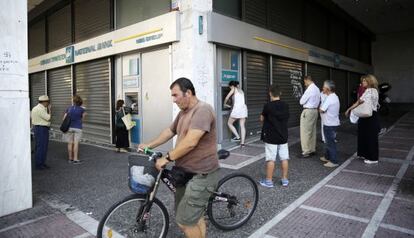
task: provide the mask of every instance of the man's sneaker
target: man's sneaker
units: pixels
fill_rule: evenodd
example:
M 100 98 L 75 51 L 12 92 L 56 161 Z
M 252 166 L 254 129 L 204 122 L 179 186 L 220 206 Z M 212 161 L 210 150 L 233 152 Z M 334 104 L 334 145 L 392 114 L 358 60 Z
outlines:
M 364 162 L 366 164 L 378 164 L 378 161 L 374 161 L 365 159 Z
M 234 137 L 230 139 L 232 140 L 230 141 L 237 142 L 241 140 L 241 138 L 235 137 Z
M 281 183 L 283 187 L 287 187 L 289 183 L 289 180 L 287 179 L 281 179 Z
M 333 168 L 339 166 L 338 164 L 335 164 L 329 161 L 330 162 L 325 163 L 324 166 L 329 168 Z
M 320 160 L 323 162 L 329 162 L 328 158 L 327 160 L 324 156 L 319 158 L 321 159 Z
M 308 158 L 312 156 L 316 155 L 316 152 L 311 152 L 307 153 L 304 153 L 302 154 L 302 158 Z
M 261 179 L 259 182 L 260 185 L 264 187 L 271 188 L 275 187 L 274 186 L 273 182 L 266 179 Z
M 74 159 L 73 164 L 81 164 L 83 162 L 80 160 L 75 160 Z

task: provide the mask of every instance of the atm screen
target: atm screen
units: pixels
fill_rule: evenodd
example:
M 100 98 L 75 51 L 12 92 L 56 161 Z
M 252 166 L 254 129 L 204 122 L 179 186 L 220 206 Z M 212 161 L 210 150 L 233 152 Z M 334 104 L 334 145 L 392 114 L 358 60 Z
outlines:
M 139 113 L 138 106 L 138 92 L 133 92 L 131 93 L 125 93 L 125 105 L 126 107 L 130 107 L 132 110 L 131 114 L 137 114 Z

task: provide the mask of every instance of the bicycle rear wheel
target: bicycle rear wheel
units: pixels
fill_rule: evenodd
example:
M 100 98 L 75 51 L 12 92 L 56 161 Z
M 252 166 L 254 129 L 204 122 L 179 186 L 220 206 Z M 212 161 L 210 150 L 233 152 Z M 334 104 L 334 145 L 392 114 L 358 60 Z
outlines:
M 159 200 L 155 198 L 149 212 L 143 216 L 144 220 L 138 221 L 142 214 L 142 209 L 146 201 L 146 196 L 144 195 L 135 194 L 130 196 L 129 196 L 112 206 L 107 212 L 101 220 L 98 226 L 97 235 L 98 238 L 132 237 L 138 237 L 165 238 L 167 234 L 169 225 L 169 220 L 168 213 L 164 205 Z
M 244 225 L 251 217 L 256 209 L 259 197 L 258 190 L 256 183 L 252 178 L 247 175 L 240 173 L 235 173 L 227 176 L 220 180 L 218 185 L 217 192 L 210 198 L 207 210 L 208 217 L 213 225 L 222 230 L 234 230 Z

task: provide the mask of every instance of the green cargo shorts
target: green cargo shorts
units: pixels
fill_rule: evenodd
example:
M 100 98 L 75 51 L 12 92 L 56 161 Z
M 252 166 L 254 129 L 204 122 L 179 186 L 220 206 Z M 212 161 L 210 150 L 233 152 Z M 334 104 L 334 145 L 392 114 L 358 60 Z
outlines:
M 219 177 L 218 169 L 206 175 L 198 174 L 193 177 L 184 187 L 180 187 L 176 189 L 175 198 L 176 222 L 181 225 L 188 226 L 193 226 L 197 224 L 200 219 L 204 214 L 210 197 L 212 193 L 216 189 Z

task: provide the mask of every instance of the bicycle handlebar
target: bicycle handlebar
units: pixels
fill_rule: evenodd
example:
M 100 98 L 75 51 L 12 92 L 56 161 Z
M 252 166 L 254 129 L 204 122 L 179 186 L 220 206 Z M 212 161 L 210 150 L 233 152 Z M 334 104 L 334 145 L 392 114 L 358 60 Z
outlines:
M 143 153 L 149 156 L 149 161 L 155 160 L 162 157 L 164 155 L 160 152 L 156 152 L 151 150 L 150 148 L 146 147 L 145 149 L 144 147 Z

